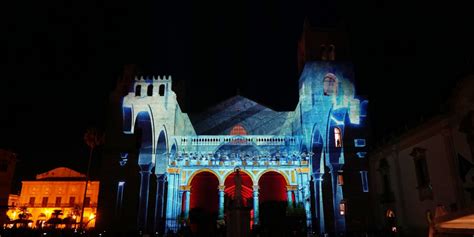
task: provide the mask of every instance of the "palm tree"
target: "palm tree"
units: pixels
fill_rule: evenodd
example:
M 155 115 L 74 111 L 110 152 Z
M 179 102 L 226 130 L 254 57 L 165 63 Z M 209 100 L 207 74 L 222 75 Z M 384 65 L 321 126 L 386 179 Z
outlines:
M 85 204 L 87 190 L 90 172 L 91 161 L 94 149 L 98 146 L 102 144 L 104 140 L 104 136 L 99 133 L 96 128 L 89 128 L 84 135 L 84 141 L 89 148 L 89 157 L 87 171 L 86 176 L 86 180 L 82 204 L 81 210 L 80 223 L 80 229 L 84 228 L 83 227 L 83 220 Z

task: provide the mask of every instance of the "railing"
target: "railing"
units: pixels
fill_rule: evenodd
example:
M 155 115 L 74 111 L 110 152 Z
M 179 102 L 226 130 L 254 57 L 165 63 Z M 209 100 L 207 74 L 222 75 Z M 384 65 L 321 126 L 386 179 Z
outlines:
M 263 159 L 257 160 L 243 160 L 236 159 L 232 160 L 179 160 L 171 161 L 170 164 L 172 166 L 305 166 L 309 164 L 309 160 L 295 160 L 287 159 L 273 160 L 269 159 L 267 160 Z
M 224 143 L 241 145 L 244 144 L 267 145 L 297 145 L 297 138 L 290 136 L 262 136 L 258 135 L 228 136 L 221 136 L 204 135 L 200 136 L 194 136 L 178 137 L 178 142 L 182 145 L 204 145 L 216 146 Z
M 79 206 L 80 208 L 82 205 L 82 203 L 78 203 L 70 204 L 69 203 L 65 204 L 60 204 L 58 205 L 54 203 L 50 203 L 46 204 L 38 203 L 33 204 L 29 203 L 24 203 L 16 206 L 23 206 L 35 208 L 43 207 L 46 208 L 70 208 Z M 85 207 L 87 207 L 96 208 L 97 206 L 96 202 L 91 204 L 86 204 Z

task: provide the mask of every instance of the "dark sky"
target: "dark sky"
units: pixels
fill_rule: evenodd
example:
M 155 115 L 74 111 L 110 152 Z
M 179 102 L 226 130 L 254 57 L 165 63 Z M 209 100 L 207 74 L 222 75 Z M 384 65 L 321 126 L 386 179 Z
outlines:
M 1 55 L 6 55 L 1 85 L 0 147 L 17 152 L 19 159 L 17 177 L 32 178 L 34 174 L 59 166 L 66 165 L 84 172 L 88 150 L 82 140 L 86 127 L 104 127 L 107 98 L 122 70 L 124 64 L 133 63 L 138 65 L 142 73 L 150 75 L 172 75 L 175 81 L 185 82 L 187 86 L 188 110 L 200 110 L 236 94 L 238 88 L 241 94 L 278 110 L 292 110 L 297 102 L 296 44 L 302 29 L 304 16 L 308 16 L 320 22 L 322 26 L 330 26 L 341 20 L 345 22 L 350 38 L 358 92 L 369 97 L 373 134 L 378 138 L 406 124 L 416 124 L 421 116 L 428 117 L 439 109 L 440 104 L 446 99 L 457 79 L 473 70 L 472 20 L 467 6 L 440 5 L 414 5 L 412 1 L 325 1 L 300 0 L 296 1 L 255 0 L 249 1 L 161 1 L 88 0 L 82 1 L 11 1 L 4 7 L 2 43 L 6 48 Z

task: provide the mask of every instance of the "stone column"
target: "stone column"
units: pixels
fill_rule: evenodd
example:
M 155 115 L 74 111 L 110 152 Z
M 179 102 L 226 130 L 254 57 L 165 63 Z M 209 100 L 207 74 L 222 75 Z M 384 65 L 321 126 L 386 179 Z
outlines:
M 179 190 L 178 200 L 177 213 L 177 218 L 181 219 L 183 212 L 182 208 L 183 202 L 183 194 L 187 191 L 183 190 Z
M 313 181 L 314 186 L 315 202 L 315 217 L 318 219 L 319 223 L 319 233 L 321 233 L 325 232 L 325 224 L 324 215 L 323 202 L 322 183 L 322 179 L 323 173 L 321 173 L 317 172 L 313 174 L 314 182 Z
M 150 174 L 152 173 L 150 171 L 152 167 L 153 167 L 151 163 L 146 165 L 140 165 L 140 178 L 141 176 L 140 185 L 139 199 L 138 216 L 137 221 L 138 229 L 141 230 L 146 230 L 147 226 L 148 203 L 149 189 Z
M 219 185 L 218 187 L 219 203 L 218 220 L 223 220 L 224 218 L 224 199 L 225 191 L 224 193 L 225 187 L 224 185 Z
M 337 182 L 338 176 L 338 171 L 342 168 L 342 164 L 332 164 L 331 173 L 332 182 L 333 194 L 333 207 L 334 211 L 335 229 L 337 235 L 345 233 L 346 228 L 345 221 L 345 215 L 341 215 L 339 205 L 343 199 L 343 195 L 342 186 L 337 184 L 339 183 Z
M 186 191 L 185 194 L 185 203 L 184 218 L 187 219 L 189 218 L 190 204 L 191 188 L 190 186 L 189 186 Z
M 289 207 L 291 208 L 293 204 L 292 195 L 292 191 L 288 189 L 287 192 L 287 201 L 288 207 Z
M 293 206 L 293 195 L 295 188 L 293 185 L 288 185 L 286 186 L 287 188 L 287 199 L 288 207 L 292 208 Z
M 258 225 L 259 223 L 259 200 L 258 195 L 259 197 L 259 190 L 258 192 L 259 187 L 258 185 L 254 185 L 253 188 L 253 200 L 254 218 L 254 225 Z
M 166 215 L 166 227 L 165 232 L 169 231 L 170 230 L 175 230 L 176 219 L 175 213 L 176 207 L 176 197 L 175 193 L 177 192 L 177 181 L 176 183 L 177 169 L 173 171 L 170 167 L 168 170 L 168 190 L 167 194 Z
M 154 225 L 154 229 L 153 227 L 154 232 L 158 232 L 161 233 L 162 227 L 163 226 L 161 222 L 162 219 L 163 221 L 164 213 L 163 214 L 164 207 L 163 203 L 164 195 L 164 191 L 165 193 L 164 187 L 165 181 L 166 179 L 164 174 L 156 174 L 157 184 L 156 192 L 157 192 L 155 203 Z

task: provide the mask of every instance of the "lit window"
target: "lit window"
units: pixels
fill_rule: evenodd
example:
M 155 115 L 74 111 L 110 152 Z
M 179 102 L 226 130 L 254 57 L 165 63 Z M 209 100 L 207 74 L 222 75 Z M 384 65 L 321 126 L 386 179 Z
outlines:
M 239 124 L 237 125 L 236 125 L 231 129 L 230 134 L 231 135 L 247 135 L 247 132 L 244 127 Z
M 345 200 L 343 200 L 339 203 L 339 207 L 340 215 L 342 215 L 342 216 L 346 214 L 346 204 Z
M 342 173 L 342 171 L 339 171 L 338 173 L 337 180 L 337 184 L 340 185 L 344 185 L 344 179 Z
M 153 85 L 150 84 L 147 88 L 147 96 L 153 96 Z
M 367 173 L 369 172 L 365 171 L 360 171 L 361 177 L 362 188 L 363 192 L 369 192 L 368 182 Z
M 395 213 L 390 209 L 389 208 L 386 212 L 386 217 L 389 218 L 395 218 Z
M 332 73 L 327 73 L 324 78 L 323 84 L 324 90 L 324 95 L 328 96 L 330 95 L 337 94 L 337 80 L 336 76 Z
M 335 143 L 335 147 L 342 147 L 342 141 L 341 130 L 339 128 L 335 127 L 334 130 Z
M 137 85 L 135 89 L 135 96 L 141 96 L 141 85 Z

